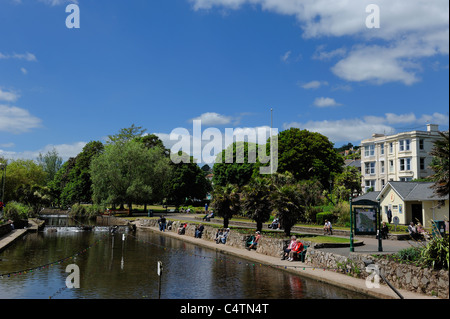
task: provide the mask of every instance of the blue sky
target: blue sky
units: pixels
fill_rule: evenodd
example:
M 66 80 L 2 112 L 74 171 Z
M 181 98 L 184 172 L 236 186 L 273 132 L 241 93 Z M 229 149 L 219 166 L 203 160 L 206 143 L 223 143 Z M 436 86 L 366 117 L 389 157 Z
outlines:
M 448 129 L 449 81 L 449 5 L 447 0 L 418 1 L 236 0 L 170 0 L 160 1 L 130 0 L 126 1 L 0 0 L 0 155 L 9 158 L 31 158 L 55 148 L 64 159 L 77 154 L 88 141 L 96 140 L 104 141 L 105 137 L 133 124 L 146 128 L 148 133 L 157 133 L 169 147 L 169 133 L 178 126 L 192 131 L 192 120 L 201 118 L 203 127 L 232 128 L 270 127 L 270 108 L 273 108 L 273 126 L 280 131 L 293 126 L 322 133 L 338 146 L 351 142 L 356 144 L 373 133 L 392 133 L 416 129 L 424 130 L 427 123 L 439 124 L 440 130 Z M 76 3 L 80 10 L 80 29 L 66 28 L 66 5 Z M 380 9 L 380 28 L 367 29 L 365 7 L 374 2 Z

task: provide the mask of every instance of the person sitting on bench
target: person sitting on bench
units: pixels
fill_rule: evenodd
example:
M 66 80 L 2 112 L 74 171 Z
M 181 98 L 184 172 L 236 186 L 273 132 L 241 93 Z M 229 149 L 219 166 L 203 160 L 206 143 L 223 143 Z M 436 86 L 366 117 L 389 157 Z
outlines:
M 304 247 L 300 240 L 301 239 L 297 239 L 297 243 L 294 248 L 290 251 L 288 261 L 292 261 L 294 260 L 296 255 L 297 255 L 303 251 Z
M 259 231 L 256 231 L 256 235 L 254 240 L 250 243 L 249 247 L 247 247 L 247 250 L 256 249 L 257 244 L 258 244 L 261 237 L 261 235 Z

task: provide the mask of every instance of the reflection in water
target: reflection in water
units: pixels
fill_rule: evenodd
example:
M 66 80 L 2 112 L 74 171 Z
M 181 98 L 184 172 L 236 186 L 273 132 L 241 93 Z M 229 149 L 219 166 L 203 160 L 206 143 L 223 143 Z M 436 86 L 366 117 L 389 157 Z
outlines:
M 294 275 L 281 270 L 257 264 L 232 256 L 223 254 L 151 232 L 128 233 L 124 238 L 122 231 L 112 234 L 106 231 L 79 231 L 45 232 L 28 235 L 0 254 L 0 274 L 36 267 L 73 255 L 89 246 L 93 246 L 72 260 L 22 274 L 0 279 L 0 298 L 47 298 L 51 295 L 55 298 L 124 299 L 158 298 L 158 289 L 157 262 L 161 260 L 163 267 L 161 297 L 168 299 L 249 299 L 354 298 L 366 298 L 361 295 Z M 80 269 L 80 289 L 64 289 L 66 276 L 65 267 L 71 263 L 76 263 Z

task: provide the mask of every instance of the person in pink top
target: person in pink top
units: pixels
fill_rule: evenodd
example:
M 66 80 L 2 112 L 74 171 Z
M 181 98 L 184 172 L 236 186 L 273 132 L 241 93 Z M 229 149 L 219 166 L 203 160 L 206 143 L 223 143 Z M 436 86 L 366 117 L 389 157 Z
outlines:
M 295 247 L 297 243 L 296 238 L 296 236 L 292 236 L 289 245 L 284 249 L 283 258 L 282 256 L 281 260 L 285 260 L 289 255 L 290 251 Z

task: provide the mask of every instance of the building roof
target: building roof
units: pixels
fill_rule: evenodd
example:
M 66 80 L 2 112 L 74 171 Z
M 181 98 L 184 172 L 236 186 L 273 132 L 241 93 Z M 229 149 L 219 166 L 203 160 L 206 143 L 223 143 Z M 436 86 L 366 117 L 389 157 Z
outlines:
M 435 184 L 431 182 L 398 182 L 390 181 L 383 189 L 377 197 L 377 199 L 381 198 L 391 187 L 404 201 L 413 201 L 436 200 L 445 200 L 450 198 L 448 194 L 444 197 L 439 197 L 435 195 L 433 189 L 430 187 Z
M 366 200 L 375 201 L 376 203 L 379 193 L 380 195 L 380 191 L 370 191 L 372 192 L 368 192 L 358 197 L 352 199 L 352 203 L 353 202 L 361 200 Z
M 348 159 L 344 160 L 344 166 L 348 166 L 353 167 L 361 168 L 361 160 L 359 159 L 354 160 L 352 159 Z

